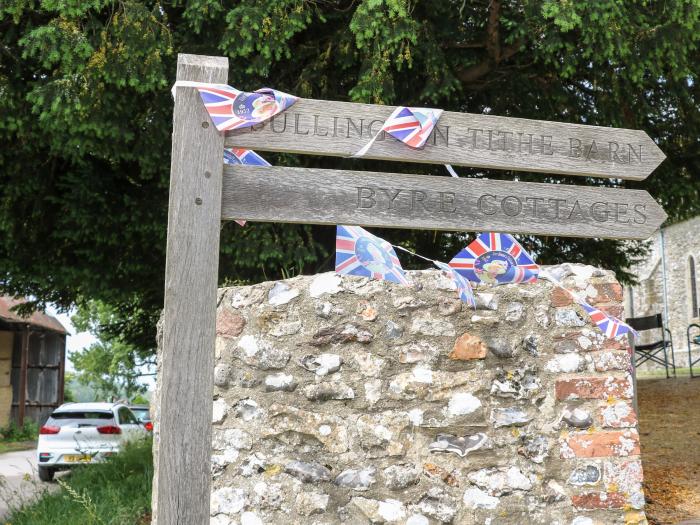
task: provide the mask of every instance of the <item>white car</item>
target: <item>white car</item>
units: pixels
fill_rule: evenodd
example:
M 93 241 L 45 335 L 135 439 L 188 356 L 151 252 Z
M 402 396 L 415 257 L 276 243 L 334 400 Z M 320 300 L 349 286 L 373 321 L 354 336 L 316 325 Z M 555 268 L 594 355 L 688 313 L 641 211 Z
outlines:
M 55 471 L 67 469 L 79 464 L 98 462 L 111 455 L 117 453 L 126 441 L 146 437 L 148 432 L 127 406 L 117 403 L 66 403 L 57 408 L 40 429 L 37 449 L 39 478 L 43 481 L 52 481 Z

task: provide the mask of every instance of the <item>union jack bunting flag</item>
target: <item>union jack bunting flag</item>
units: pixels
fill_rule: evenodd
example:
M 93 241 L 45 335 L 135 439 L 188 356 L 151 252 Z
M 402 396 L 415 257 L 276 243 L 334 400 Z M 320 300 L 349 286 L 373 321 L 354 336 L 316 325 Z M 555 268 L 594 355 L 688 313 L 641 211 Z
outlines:
M 252 150 L 233 148 L 224 148 L 224 163 L 234 165 L 240 164 L 244 165 L 265 166 L 272 166 L 266 160 Z
M 478 283 L 499 284 L 531 282 L 535 281 L 539 272 L 539 267 L 532 258 L 511 235 L 498 233 L 482 233 L 475 240 L 462 250 L 448 264 L 467 280 Z
M 457 288 L 458 295 L 463 302 L 476 309 L 476 301 L 470 283 L 454 269 L 447 264 L 439 261 L 433 261 L 436 266 L 442 270 L 449 273 L 453 280 Z
M 625 323 L 618 319 L 592 306 L 581 300 L 577 299 L 578 304 L 580 304 L 589 315 L 591 319 L 605 334 L 607 338 L 614 338 L 631 332 L 635 337 L 639 334 L 635 330 Z
M 262 88 L 254 92 L 244 92 L 227 85 L 217 84 L 196 85 L 207 110 L 217 130 L 224 131 L 248 127 L 264 121 L 283 111 L 296 102 L 298 98 L 283 92 L 267 88 Z
M 380 130 L 372 139 L 372 140 L 353 156 L 360 157 L 366 153 L 380 134 L 384 132 L 388 133 L 398 140 L 413 148 L 419 148 L 423 147 L 433 129 L 438 121 L 443 110 L 427 108 L 417 108 L 398 106 L 385 122 Z
M 271 166 L 272 165 L 252 150 L 233 148 L 224 148 L 224 164 L 235 165 Z M 235 220 L 240 226 L 244 226 L 247 222 L 244 220 Z
M 341 274 L 362 276 L 380 280 L 385 280 L 404 285 L 410 285 L 401 266 L 400 262 L 392 246 L 387 241 L 375 236 L 358 226 L 342 226 L 337 226 L 335 272 Z

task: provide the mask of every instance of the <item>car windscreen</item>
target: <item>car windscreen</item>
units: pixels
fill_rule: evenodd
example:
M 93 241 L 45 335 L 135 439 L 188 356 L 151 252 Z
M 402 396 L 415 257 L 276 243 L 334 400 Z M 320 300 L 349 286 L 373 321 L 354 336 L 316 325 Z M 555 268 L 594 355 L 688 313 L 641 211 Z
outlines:
M 113 421 L 115 415 L 110 411 L 62 411 L 60 412 L 54 412 L 50 417 L 46 425 L 66 426 L 64 425 L 87 426 L 99 426 L 108 424 L 109 421 Z
M 150 414 L 149 409 L 148 409 L 131 408 L 131 410 L 138 420 L 143 422 L 144 421 L 150 421 Z

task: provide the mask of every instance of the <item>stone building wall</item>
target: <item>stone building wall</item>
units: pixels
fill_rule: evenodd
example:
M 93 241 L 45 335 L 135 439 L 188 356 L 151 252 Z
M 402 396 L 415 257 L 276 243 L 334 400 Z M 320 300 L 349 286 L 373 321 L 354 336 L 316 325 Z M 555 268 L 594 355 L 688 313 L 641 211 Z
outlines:
M 477 287 L 478 309 L 472 311 L 458 300 L 451 281 L 436 270 L 408 272 L 414 286 L 406 287 L 354 277 L 339 277 L 331 273 L 219 290 L 213 417 L 211 523 L 216 525 L 392 523 L 410 525 L 449 524 L 575 525 L 647 523 L 643 511 L 642 474 L 627 342 L 606 340 L 568 296 L 548 283 Z M 565 265 L 551 268 L 570 288 L 585 292 L 590 302 L 619 316 L 623 292 L 611 273 L 589 267 Z
M 695 261 L 696 283 L 697 292 L 700 298 L 700 216 L 689 220 L 664 228 L 664 249 L 666 265 L 666 293 L 668 308 L 668 326 L 672 333 L 676 366 L 687 366 L 688 361 L 687 342 L 687 328 L 690 323 L 700 323 L 697 311 L 693 312 L 691 308 L 689 259 L 692 255 Z M 651 241 L 651 250 L 647 259 L 632 269 L 640 283 L 626 291 L 625 315 L 637 317 L 659 313 L 664 313 L 664 281 L 660 236 L 658 232 Z M 658 334 L 647 334 L 642 342 L 658 339 Z M 660 366 L 645 364 L 640 370 L 646 370 Z M 694 352 L 694 359 L 700 357 L 700 352 Z

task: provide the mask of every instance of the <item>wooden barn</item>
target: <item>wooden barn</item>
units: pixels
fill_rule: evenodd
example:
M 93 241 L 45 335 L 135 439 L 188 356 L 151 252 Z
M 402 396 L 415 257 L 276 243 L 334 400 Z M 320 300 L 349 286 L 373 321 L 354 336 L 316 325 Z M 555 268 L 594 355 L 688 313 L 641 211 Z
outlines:
M 29 317 L 23 318 L 10 310 L 22 301 L 6 296 L 0 296 L 0 428 L 8 426 L 11 421 L 21 426 L 29 420 L 42 424 L 53 409 L 63 403 L 66 341 L 67 331 L 56 318 L 37 311 Z

